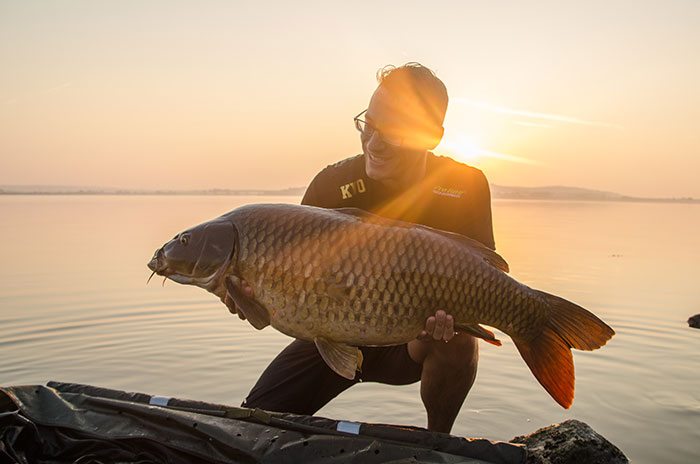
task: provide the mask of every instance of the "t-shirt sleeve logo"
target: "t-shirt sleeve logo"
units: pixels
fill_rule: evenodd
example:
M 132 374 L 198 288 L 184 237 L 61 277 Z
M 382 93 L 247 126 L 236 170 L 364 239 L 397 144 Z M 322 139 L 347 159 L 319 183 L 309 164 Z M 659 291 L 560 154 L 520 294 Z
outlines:
M 339 187 L 343 199 L 348 199 L 352 197 L 357 194 L 363 193 L 367 190 L 363 179 L 361 178 L 354 181 Z
M 462 190 L 455 188 L 439 186 L 435 186 L 433 189 L 433 193 L 437 195 L 450 197 L 455 198 L 460 198 L 464 195 L 464 190 Z

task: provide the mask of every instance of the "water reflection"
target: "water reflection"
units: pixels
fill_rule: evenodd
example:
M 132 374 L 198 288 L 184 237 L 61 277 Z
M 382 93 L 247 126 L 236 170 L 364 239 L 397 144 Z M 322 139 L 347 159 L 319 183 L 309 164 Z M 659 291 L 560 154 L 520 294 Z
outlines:
M 155 281 L 145 285 L 149 273 L 145 265 L 157 247 L 184 228 L 210 219 L 247 202 L 299 202 L 297 197 L 256 197 L 0 196 L 0 263 L 0 381 L 4 384 L 41 383 L 53 379 L 238 405 L 269 360 L 287 343 L 289 338 L 269 328 L 260 332 L 234 317 L 214 296 L 193 287 Z M 700 312 L 695 269 L 700 257 L 696 236 L 700 226 L 700 206 L 676 204 L 494 201 L 494 214 L 497 248 L 510 264 L 512 276 L 531 286 L 560 295 L 590 309 L 616 329 L 618 335 L 603 349 L 590 353 L 575 351 L 577 386 L 575 404 L 569 412 L 558 407 L 535 381 L 507 336 L 501 349 L 482 343 L 479 376 L 452 432 L 503 440 L 567 418 L 583 419 L 618 445 L 636 462 L 690 462 L 699 457 L 700 396 L 697 391 L 700 362 L 700 331 L 687 328 L 687 317 Z M 319 412 L 323 415 L 354 420 L 422 425 L 425 421 L 417 384 L 399 388 L 364 383 L 349 390 Z

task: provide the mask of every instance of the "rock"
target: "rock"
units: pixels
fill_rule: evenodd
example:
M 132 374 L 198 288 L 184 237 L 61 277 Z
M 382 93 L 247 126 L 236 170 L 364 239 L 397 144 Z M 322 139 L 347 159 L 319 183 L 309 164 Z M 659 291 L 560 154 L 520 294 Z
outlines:
M 688 321 L 689 326 L 693 328 L 700 328 L 700 313 L 689 318 Z
M 528 453 L 527 464 L 613 464 L 629 462 L 625 455 L 615 446 L 583 422 L 575 420 L 567 420 L 567 421 L 540 429 L 528 435 L 515 437 L 510 443 L 525 444 Z

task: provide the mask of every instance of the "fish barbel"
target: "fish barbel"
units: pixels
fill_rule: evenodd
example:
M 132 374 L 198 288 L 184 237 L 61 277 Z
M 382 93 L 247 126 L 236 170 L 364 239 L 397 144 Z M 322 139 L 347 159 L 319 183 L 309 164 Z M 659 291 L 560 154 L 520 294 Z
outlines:
M 507 275 L 508 265 L 499 255 L 474 240 L 461 235 L 382 217 L 354 208 L 329 209 L 285 204 L 255 204 L 241 207 L 210 221 L 180 233 L 158 250 L 148 265 L 153 272 L 180 283 L 200 286 L 224 300 L 229 280 L 229 293 L 244 316 L 258 330 L 270 325 L 289 336 L 314 342 L 326 363 L 341 376 L 353 379 L 362 362 L 358 346 L 381 346 L 407 343 L 420 333 L 427 318 L 440 308 L 453 316 L 455 328 L 500 346 L 493 333 L 480 324 L 494 327 L 509 335 L 536 378 L 561 406 L 570 408 L 574 394 L 574 370 L 571 349 L 592 350 L 603 346 L 615 333 L 611 328 L 590 312 L 562 298 L 525 286 Z M 241 289 L 240 281 L 246 281 L 254 290 L 254 297 L 247 296 Z

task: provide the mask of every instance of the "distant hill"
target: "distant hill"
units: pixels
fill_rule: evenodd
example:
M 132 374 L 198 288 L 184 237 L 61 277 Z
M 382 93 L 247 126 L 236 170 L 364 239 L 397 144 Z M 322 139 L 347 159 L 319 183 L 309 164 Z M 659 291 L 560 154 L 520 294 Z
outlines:
M 152 195 L 234 195 L 257 196 L 301 196 L 305 191 L 306 187 L 293 187 L 275 190 L 257 189 L 205 189 L 181 190 L 159 189 L 155 190 L 110 188 L 77 186 L 33 185 L 0 185 L 0 195 Z M 700 203 L 700 199 L 695 199 L 690 197 L 672 198 L 658 198 L 625 196 L 617 193 L 583 188 L 562 186 L 526 187 L 491 185 L 492 198 L 499 199 L 545 200 L 574 201 L 607 201 L 630 202 L 667 202 Z
M 302 196 L 307 187 L 293 187 L 275 190 L 255 189 L 198 189 L 186 190 L 164 189 L 130 189 L 99 187 L 77 186 L 34 185 L 0 185 L 0 194 L 52 195 L 212 195 L 285 196 Z
M 520 199 L 577 200 L 602 201 L 621 201 L 630 200 L 635 198 L 611 192 L 574 187 L 558 186 L 530 187 L 524 187 L 502 186 L 491 184 L 492 197 L 497 198 Z
M 560 186 L 526 187 L 502 186 L 491 184 L 492 197 L 502 199 L 547 200 L 572 201 L 606 201 L 629 202 L 669 202 L 700 203 L 700 199 L 695 199 L 691 197 L 669 198 L 637 197 L 624 195 L 612 192 L 575 187 Z

